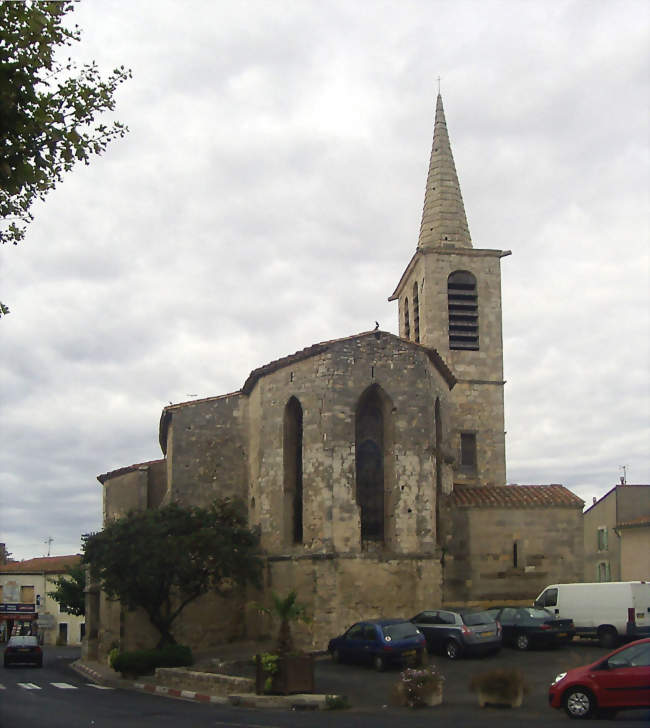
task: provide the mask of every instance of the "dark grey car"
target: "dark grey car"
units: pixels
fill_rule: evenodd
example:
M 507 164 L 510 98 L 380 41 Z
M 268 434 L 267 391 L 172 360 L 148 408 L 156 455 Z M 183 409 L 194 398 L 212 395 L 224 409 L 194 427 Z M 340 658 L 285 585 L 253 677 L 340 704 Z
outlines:
M 444 653 L 450 659 L 456 659 L 465 654 L 481 654 L 491 652 L 495 653 L 500 650 L 502 639 L 500 626 L 491 615 L 484 611 L 435 609 L 423 611 L 411 619 L 424 635 L 430 652 Z

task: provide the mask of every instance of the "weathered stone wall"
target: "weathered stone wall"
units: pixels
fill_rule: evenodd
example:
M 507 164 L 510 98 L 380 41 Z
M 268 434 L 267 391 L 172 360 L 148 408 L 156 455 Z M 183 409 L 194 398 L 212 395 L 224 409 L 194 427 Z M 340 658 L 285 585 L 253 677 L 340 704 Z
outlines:
M 271 590 L 284 597 L 291 589 L 296 589 L 299 601 L 305 604 L 312 621 L 306 625 L 296 625 L 292 628 L 296 642 L 301 646 L 319 650 L 326 649 L 328 640 L 341 633 L 352 624 L 362 618 L 396 617 L 407 619 L 423 609 L 441 604 L 441 567 L 438 555 L 414 555 L 387 554 L 383 557 L 367 554 L 340 556 L 331 554 L 322 557 L 312 556 L 270 559 L 267 572 L 267 596 Z M 277 622 L 251 614 L 249 636 L 276 636 Z
M 124 517 L 131 511 L 146 509 L 148 500 L 148 468 L 144 466 L 107 479 L 104 483 L 103 492 L 103 524 L 109 520 Z
M 167 409 L 169 420 L 167 426 L 167 469 L 169 478 L 166 499 L 175 501 L 181 504 L 207 505 L 216 498 L 234 496 L 246 499 L 248 473 L 246 469 L 247 447 L 244 422 L 246 414 L 246 397 L 237 393 L 231 395 L 190 402 Z
M 397 553 L 430 552 L 435 549 L 435 399 L 440 398 L 442 418 L 449 418 L 448 387 L 423 350 L 388 334 L 378 333 L 335 342 L 324 352 L 264 376 L 257 384 L 250 398 L 250 513 L 252 525 L 260 525 L 263 546 L 270 554 L 330 550 L 344 553 L 361 551 L 359 508 L 355 490 L 355 416 L 359 400 L 369 386 L 378 385 L 385 396 L 385 547 Z M 283 495 L 283 418 L 286 405 L 292 396 L 299 400 L 303 411 L 303 544 L 287 543 Z
M 453 527 L 448 538 L 444 569 L 445 599 L 446 604 L 483 603 L 510 601 L 530 601 L 549 583 L 581 581 L 583 557 L 582 514 L 580 508 L 507 508 L 493 507 L 471 508 L 460 507 L 452 511 Z M 517 543 L 517 567 L 514 563 L 514 548 Z

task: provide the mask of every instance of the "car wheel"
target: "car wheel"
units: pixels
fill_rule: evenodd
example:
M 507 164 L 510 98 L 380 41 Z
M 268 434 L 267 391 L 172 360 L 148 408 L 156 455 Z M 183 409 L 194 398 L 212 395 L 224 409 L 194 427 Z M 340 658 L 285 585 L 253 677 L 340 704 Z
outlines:
M 332 661 L 337 664 L 341 662 L 341 657 L 340 653 L 338 649 L 334 649 L 331 654 Z
M 445 654 L 449 659 L 459 659 L 461 652 L 460 647 L 455 640 L 448 640 L 445 644 L 444 648 Z
M 594 713 L 596 709 L 596 702 L 591 692 L 585 688 L 580 686 L 576 686 L 569 689 L 564 696 L 564 705 L 566 713 L 570 718 L 577 719 L 585 719 L 591 717 Z
M 528 636 L 524 633 L 518 633 L 515 639 L 515 646 L 518 650 L 525 651 L 529 649 L 530 645 L 530 641 Z
M 611 628 L 605 628 L 599 632 L 598 637 L 600 646 L 610 649 L 616 646 L 618 635 L 615 629 Z
M 385 670 L 385 660 L 379 655 L 373 656 L 373 665 L 376 671 L 381 672 Z

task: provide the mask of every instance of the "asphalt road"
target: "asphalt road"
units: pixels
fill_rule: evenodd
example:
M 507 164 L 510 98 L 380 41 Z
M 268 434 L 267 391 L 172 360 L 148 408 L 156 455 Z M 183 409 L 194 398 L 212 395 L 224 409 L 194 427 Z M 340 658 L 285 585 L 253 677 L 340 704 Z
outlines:
M 352 710 L 314 712 L 310 711 L 258 710 L 207 705 L 128 690 L 95 688 L 69 667 L 79 651 L 68 648 L 46 648 L 44 668 L 18 667 L 0 670 L 0 728 L 164 728 L 168 726 L 176 728 L 323 728 L 335 725 L 339 728 L 431 728 L 432 722 L 438 725 L 469 728 L 532 726 L 536 728 L 574 724 L 561 712 L 548 708 L 546 694 L 547 686 L 556 673 L 569 667 L 590 662 L 607 652 L 596 646 L 579 644 L 557 650 L 523 653 L 504 648 L 498 656 L 454 661 L 434 657 L 446 676 L 443 706 L 415 711 L 388 706 L 388 696 L 400 670 L 377 673 L 365 666 L 335 665 L 326 659 L 317 660 L 316 683 L 319 692 L 349 694 L 353 704 Z M 479 709 L 467 685 L 473 674 L 497 665 L 521 667 L 532 688 L 521 709 Z M 619 715 L 612 725 L 636 728 L 649 723 L 650 711 L 629 711 Z M 607 724 L 611 721 L 598 721 L 598 725 Z

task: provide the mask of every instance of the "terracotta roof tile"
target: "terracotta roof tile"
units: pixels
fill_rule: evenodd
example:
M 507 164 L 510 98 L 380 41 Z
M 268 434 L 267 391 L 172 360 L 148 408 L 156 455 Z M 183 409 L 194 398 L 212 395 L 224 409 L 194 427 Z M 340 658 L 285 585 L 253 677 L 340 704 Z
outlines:
M 618 523 L 617 528 L 635 527 L 650 526 L 650 516 L 641 516 L 641 517 L 627 521 Z
M 66 566 L 73 566 L 79 564 L 81 560 L 81 554 L 72 555 L 34 558 L 21 561 L 12 561 L 0 566 L 0 572 L 4 573 L 8 572 L 15 573 L 39 573 L 43 572 L 52 573 L 63 573 Z
M 551 485 L 515 485 L 475 487 L 455 484 L 453 492 L 453 500 L 455 505 L 461 507 L 516 507 L 520 508 L 543 507 L 582 507 L 584 502 L 564 486 L 557 484 Z
M 97 480 L 102 484 L 106 481 L 124 474 L 148 467 L 149 466 L 157 463 L 164 462 L 164 458 L 145 462 L 122 467 L 97 476 Z

